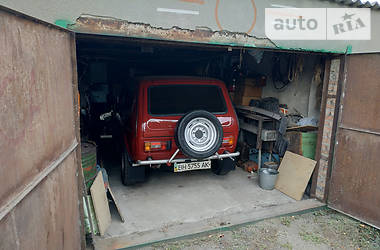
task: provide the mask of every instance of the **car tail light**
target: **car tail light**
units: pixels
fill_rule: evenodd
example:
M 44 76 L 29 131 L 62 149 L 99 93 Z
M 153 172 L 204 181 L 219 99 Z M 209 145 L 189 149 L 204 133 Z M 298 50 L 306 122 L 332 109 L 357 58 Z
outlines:
M 228 136 L 223 138 L 223 143 L 221 144 L 226 145 L 230 146 L 234 144 L 234 137 L 232 136 Z
M 152 142 L 144 142 L 144 150 L 145 152 L 160 151 L 170 150 L 171 148 L 171 141 L 156 141 Z

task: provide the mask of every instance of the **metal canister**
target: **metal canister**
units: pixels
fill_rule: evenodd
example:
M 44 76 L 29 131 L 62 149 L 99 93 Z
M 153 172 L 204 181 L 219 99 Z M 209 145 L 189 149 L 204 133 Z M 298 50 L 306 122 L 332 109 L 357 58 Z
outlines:
M 276 170 L 268 168 L 261 168 L 259 171 L 259 186 L 263 189 L 268 190 L 272 190 L 274 189 L 275 185 L 278 175 L 279 172 Z
M 91 186 L 96 176 L 97 172 L 96 168 L 97 162 L 97 147 L 95 143 L 91 142 L 82 142 L 81 145 L 81 155 L 82 161 L 81 159 L 83 173 L 84 175 L 86 186 L 88 188 Z
M 275 162 L 266 162 L 262 165 L 264 165 L 264 168 L 268 168 L 276 170 L 278 170 L 279 166 L 279 164 Z

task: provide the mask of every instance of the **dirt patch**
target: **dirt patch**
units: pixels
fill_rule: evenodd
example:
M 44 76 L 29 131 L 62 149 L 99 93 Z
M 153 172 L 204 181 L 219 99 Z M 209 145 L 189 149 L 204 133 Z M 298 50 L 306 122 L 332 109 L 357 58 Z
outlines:
M 143 249 L 380 249 L 380 231 L 327 208 L 319 211 L 293 216 L 288 216 L 270 219 L 246 226 L 236 227 L 229 230 L 222 230 L 212 233 L 186 239 L 157 243 Z

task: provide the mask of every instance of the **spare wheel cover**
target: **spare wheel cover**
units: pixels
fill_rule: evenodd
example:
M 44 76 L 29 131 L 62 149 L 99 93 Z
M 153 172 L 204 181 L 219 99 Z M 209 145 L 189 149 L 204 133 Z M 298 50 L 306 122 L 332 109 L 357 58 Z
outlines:
M 194 111 L 187 114 L 179 121 L 177 125 L 176 138 L 177 145 L 182 152 L 186 155 L 193 158 L 198 159 L 206 158 L 214 154 L 220 147 L 222 142 L 223 134 L 222 126 L 217 117 L 211 113 L 203 110 Z

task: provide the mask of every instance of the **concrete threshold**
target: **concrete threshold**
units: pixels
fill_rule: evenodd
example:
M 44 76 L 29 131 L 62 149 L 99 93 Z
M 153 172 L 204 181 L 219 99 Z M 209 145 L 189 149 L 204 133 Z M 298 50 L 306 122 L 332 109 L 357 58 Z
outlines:
M 111 205 L 112 222 L 105 235 L 94 239 L 96 249 L 117 249 L 144 245 L 160 241 L 218 230 L 226 230 L 231 227 L 254 222 L 268 218 L 324 207 L 323 203 L 313 199 L 306 199 L 297 201 L 276 190 L 263 190 L 258 185 L 258 178 L 257 174 L 251 175 L 239 168 L 224 176 L 218 176 L 207 170 L 178 173 L 159 171 L 153 171 L 148 181 L 142 184 L 126 187 L 121 184 L 118 165 L 109 167 L 109 179 L 111 187 L 126 221 L 122 224 L 120 219 Z

